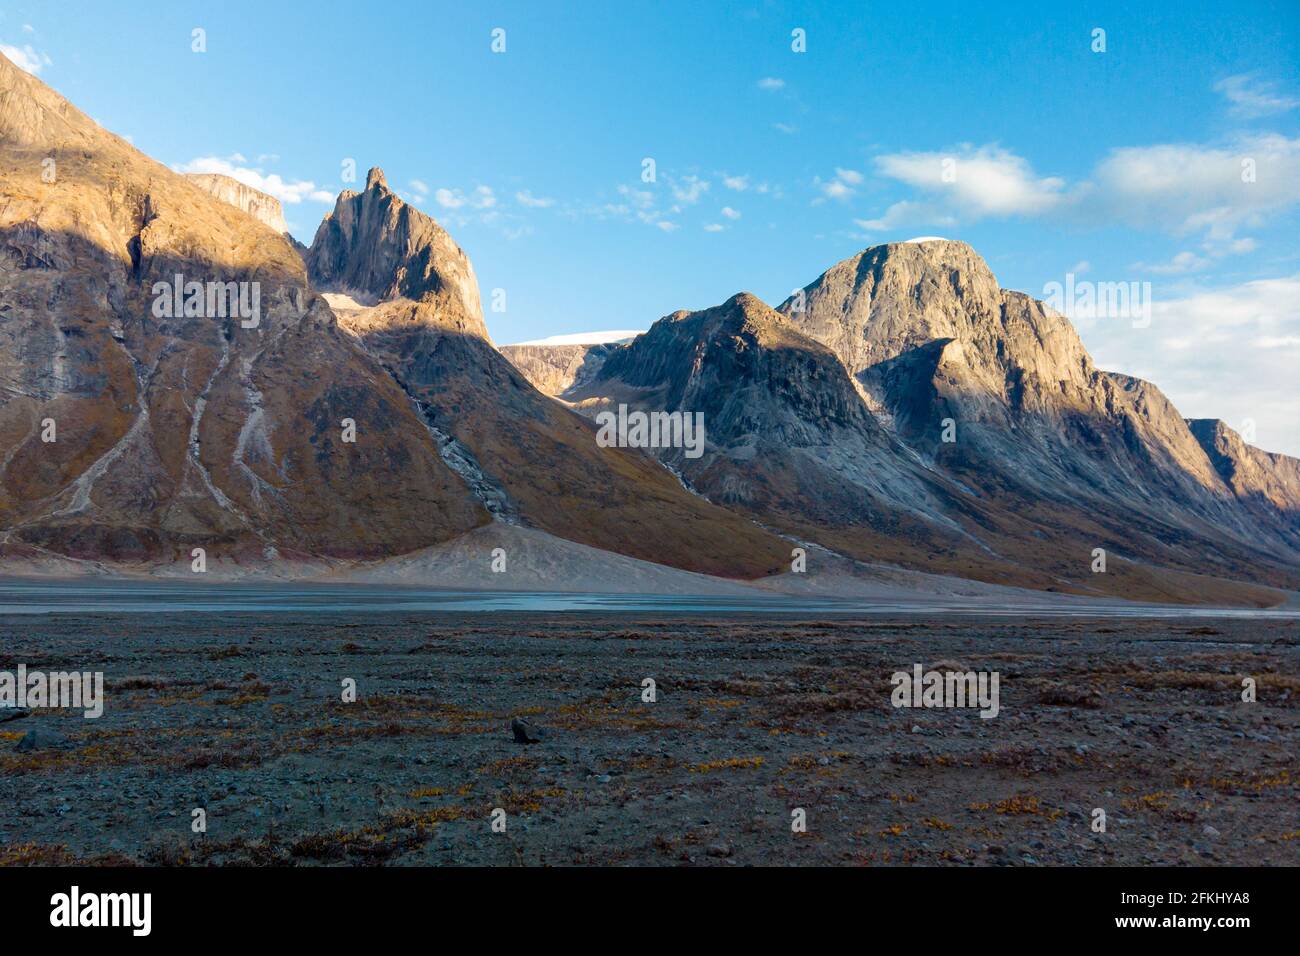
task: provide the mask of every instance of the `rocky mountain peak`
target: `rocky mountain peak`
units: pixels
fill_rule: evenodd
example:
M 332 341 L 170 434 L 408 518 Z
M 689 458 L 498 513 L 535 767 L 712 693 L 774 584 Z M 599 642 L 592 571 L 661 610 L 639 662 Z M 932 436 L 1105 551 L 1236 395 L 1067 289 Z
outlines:
M 312 285 L 323 292 L 347 294 L 366 304 L 403 300 L 420 304 L 419 321 L 487 339 L 488 335 L 482 316 L 477 283 L 468 257 L 437 222 L 390 191 L 378 166 L 370 170 L 365 192 L 344 191 L 339 195 L 333 212 L 321 222 L 306 258 Z

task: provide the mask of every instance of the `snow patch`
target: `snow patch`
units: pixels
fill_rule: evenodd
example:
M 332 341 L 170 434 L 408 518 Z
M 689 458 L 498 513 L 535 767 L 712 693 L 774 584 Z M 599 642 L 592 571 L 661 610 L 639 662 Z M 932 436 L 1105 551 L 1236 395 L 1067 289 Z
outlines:
M 628 341 L 643 333 L 645 330 L 612 330 L 558 335 L 540 339 L 514 343 L 515 346 L 545 346 L 610 344 Z

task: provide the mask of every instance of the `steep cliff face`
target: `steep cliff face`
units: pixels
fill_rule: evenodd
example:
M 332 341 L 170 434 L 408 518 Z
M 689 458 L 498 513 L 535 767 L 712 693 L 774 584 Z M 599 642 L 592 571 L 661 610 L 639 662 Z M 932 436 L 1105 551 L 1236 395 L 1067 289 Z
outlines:
M 1279 454 L 1266 452 L 1247 444 L 1239 434 L 1219 419 L 1188 419 L 1187 425 L 1206 453 L 1212 465 L 1238 498 L 1256 505 L 1265 505 L 1284 512 L 1300 515 L 1300 460 Z
M 364 192 L 345 191 L 339 196 L 334 210 L 320 224 L 308 255 L 308 268 L 314 285 L 322 290 L 350 295 L 363 304 L 400 299 L 421 303 L 421 320 L 449 331 L 489 339 L 482 317 L 478 288 L 469 259 L 454 241 L 432 218 L 423 214 L 389 190 L 381 168 L 371 168 Z
M 483 323 L 477 287 L 466 255 L 434 221 L 392 194 L 379 170 L 371 170 L 365 193 L 343 192 L 333 213 L 322 223 L 307 259 L 314 285 L 322 291 L 350 296 L 359 306 L 340 313 L 340 321 L 389 372 L 413 401 L 459 471 L 469 475 L 483 502 L 499 520 L 535 527 L 570 540 L 685 569 L 735 577 L 754 577 L 780 569 L 788 549 L 785 544 L 744 518 L 693 496 L 666 470 L 639 451 L 599 446 L 593 425 L 538 392 L 516 368 L 492 346 Z
M 191 546 L 205 546 L 213 558 L 283 554 L 350 557 L 394 554 L 446 540 L 488 520 L 462 480 L 446 466 L 406 397 L 336 325 L 328 306 L 309 289 L 301 258 L 285 239 L 105 131 L 44 85 L 0 57 L 0 474 L 0 544 L 10 553 L 37 550 L 108 560 L 146 561 L 188 560 Z M 343 441 L 343 419 L 355 422 L 356 443 Z M 185 292 L 189 283 L 201 283 L 197 299 Z M 171 301 L 178 275 L 183 295 Z
M 1290 580 L 1289 573 L 1275 574 L 1277 564 L 1292 566 L 1296 559 L 1296 515 L 1275 511 L 1264 515 L 1244 509 L 1175 408 L 1151 383 L 1098 370 L 1067 320 L 1031 297 L 1001 289 L 981 258 L 964 243 L 939 240 L 874 247 L 836 265 L 778 309 L 793 324 L 840 355 L 871 405 L 906 444 L 934 467 L 987 497 L 1044 522 L 1098 536 L 1139 559 L 1159 562 L 1171 555 L 1182 568 L 1242 575 L 1257 566 L 1269 580 Z
M 565 399 L 591 418 L 622 405 L 648 413 L 666 412 L 698 417 L 706 437 L 700 454 L 683 445 L 654 451 L 698 493 L 801 540 L 813 540 L 859 558 L 912 562 L 937 549 L 947 553 L 977 547 L 947 512 L 964 510 L 953 498 L 954 489 L 937 479 L 876 422 L 835 353 L 801 333 L 754 296 L 742 292 L 716 308 L 667 315 L 630 344 L 613 352 L 591 380 L 566 392 Z M 1006 567 L 990 571 L 990 578 L 1006 578 Z
M 565 392 L 563 398 L 588 417 L 617 407 L 701 414 L 708 437 L 698 459 L 675 447 L 655 452 L 700 493 L 764 524 L 848 555 L 1002 583 L 1158 600 L 1264 603 L 1277 599 L 1254 583 L 1291 584 L 1297 580 L 1286 516 L 1273 509 L 1265 547 L 1247 533 L 1262 514 L 1243 509 L 1168 401 L 1149 383 L 1096 370 L 1067 321 L 1028 297 L 998 289 L 986 267 L 966 246 L 947 243 L 939 250 L 899 247 L 902 265 L 888 261 L 896 247 L 871 250 L 806 291 L 802 313 L 789 301 L 783 316 L 744 293 L 713 309 L 672 314 L 608 357 L 590 380 Z M 1107 573 L 1091 573 L 1093 548 L 1109 552 Z
M 554 397 L 563 397 L 570 389 L 590 381 L 598 372 L 605 361 L 619 346 L 612 343 L 593 343 L 589 344 L 531 345 L 525 344 L 501 346 L 499 350 L 541 393 Z
M 231 177 L 220 174 L 193 173 L 185 175 L 187 179 L 217 198 L 245 212 L 280 235 L 288 232 L 280 201 L 272 196 L 246 185 Z

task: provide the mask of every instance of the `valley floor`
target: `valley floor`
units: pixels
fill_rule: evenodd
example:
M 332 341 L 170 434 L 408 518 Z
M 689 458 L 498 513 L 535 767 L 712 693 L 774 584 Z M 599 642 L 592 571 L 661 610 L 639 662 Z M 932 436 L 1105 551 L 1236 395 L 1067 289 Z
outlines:
M 930 865 L 1297 864 L 1300 856 L 1300 621 L 1166 619 L 822 618 L 609 614 L 394 614 L 67 614 L 0 617 L 0 670 L 104 670 L 107 687 L 104 717 L 45 711 L 0 723 L 0 863 L 649 865 L 920 864 Z M 890 675 L 917 665 L 999 672 L 1000 714 L 985 720 L 974 710 L 892 708 Z M 516 715 L 547 729 L 542 743 L 516 744 L 508 726 Z M 32 729 L 53 733 L 51 746 L 20 753 L 16 744 Z M 1258 702 L 1241 701 L 1243 676 L 1257 680 Z M 190 832 L 194 809 L 206 810 L 207 835 Z M 357 702 L 340 700 L 344 679 L 356 680 Z M 791 832 L 795 808 L 806 811 L 806 833 Z M 656 681 L 656 702 L 641 700 L 645 678 Z M 505 832 L 492 832 L 495 808 L 505 810 Z M 1095 809 L 1105 810 L 1106 832 L 1092 830 Z

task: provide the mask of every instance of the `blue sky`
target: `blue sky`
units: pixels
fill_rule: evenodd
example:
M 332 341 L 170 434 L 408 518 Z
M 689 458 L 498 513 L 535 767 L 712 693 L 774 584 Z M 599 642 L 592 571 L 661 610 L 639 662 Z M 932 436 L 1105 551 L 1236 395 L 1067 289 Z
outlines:
M 339 188 L 344 160 L 384 167 L 390 185 L 445 225 L 472 258 L 482 290 L 506 289 L 506 311 L 485 316 L 497 343 L 591 330 L 641 328 L 676 308 L 704 308 L 746 289 L 774 305 L 835 262 L 877 243 L 931 234 L 967 240 L 986 257 L 1002 285 L 1041 296 L 1050 282 L 1151 282 L 1152 322 L 1076 317 L 1084 341 L 1100 365 L 1155 380 L 1187 416 L 1221 416 L 1271 450 L 1300 451 L 1300 13 L 1298 3 L 1178 2 L 1150 12 L 1133 3 L 1049 4 L 540 3 L 138 3 L 126 6 L 64 1 L 3 5 L 0 44 L 102 124 L 173 167 L 226 169 L 281 196 L 292 231 L 307 243 Z M 193 28 L 206 30 L 207 52 L 191 52 Z M 505 53 L 491 52 L 493 28 L 505 29 Z M 792 51 L 793 29 L 806 31 L 806 53 Z M 641 181 L 646 157 L 656 160 L 656 182 Z M 1094 52 L 1096 28 L 1105 30 L 1105 52 Z M 1253 163 L 1253 181 L 1242 182 L 1242 161 Z

